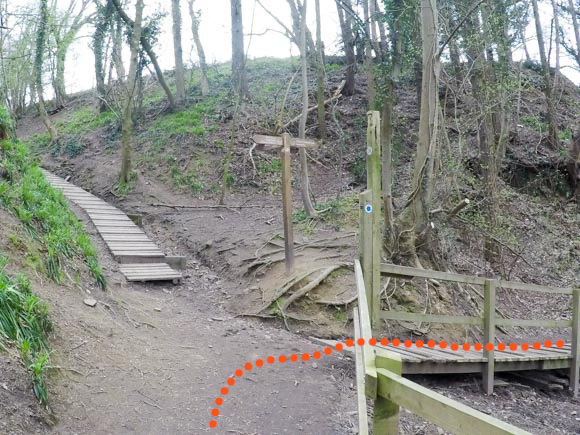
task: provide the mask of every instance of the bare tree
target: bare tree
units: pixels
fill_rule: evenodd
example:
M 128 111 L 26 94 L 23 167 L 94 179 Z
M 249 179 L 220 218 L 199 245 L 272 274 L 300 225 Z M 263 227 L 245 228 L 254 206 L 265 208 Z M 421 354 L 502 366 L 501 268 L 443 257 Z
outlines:
M 245 62 L 243 25 L 241 0 L 231 0 L 231 6 L 232 52 L 232 88 L 236 94 L 243 98 L 247 96 L 249 92 L 248 87 Z
M 354 95 L 355 89 L 356 59 L 353 33 L 352 26 L 352 19 L 349 11 L 344 11 L 345 7 L 342 3 L 347 2 L 347 7 L 351 10 L 350 0 L 337 0 L 336 3 L 339 19 L 343 44 L 346 60 L 346 64 L 345 85 L 343 89 L 342 94 L 346 96 L 350 96 Z
M 327 136 L 326 115 L 325 105 L 324 103 L 325 97 L 324 93 L 325 87 L 325 75 L 324 58 L 323 45 L 321 33 L 321 23 L 320 0 L 315 0 L 317 31 L 317 53 L 318 57 L 317 68 L 317 94 L 318 116 L 320 138 L 326 140 Z
M 167 97 L 170 109 L 174 109 L 176 105 L 175 99 L 169 87 L 166 82 L 162 71 L 159 65 L 157 58 L 149 41 L 145 35 L 141 32 L 140 41 L 141 45 L 148 56 L 155 70 L 157 78 Z M 128 27 L 133 28 L 135 24 L 125 12 L 122 7 L 119 0 L 107 0 L 112 2 L 116 9 L 118 14 Z
M 40 5 L 39 22 L 37 31 L 35 60 L 34 64 L 35 72 L 35 85 L 38 98 L 40 115 L 43 122 L 49 133 L 52 142 L 56 142 L 58 140 L 58 136 L 57 132 L 49 118 L 44 101 L 43 83 L 42 79 L 44 59 L 44 53 L 46 46 L 47 28 L 49 16 L 47 4 L 47 0 L 40 0 Z
M 77 0 L 70 0 L 69 6 L 63 13 L 59 13 L 56 9 L 57 2 L 53 3 L 53 9 L 52 14 L 55 21 L 54 25 L 50 26 L 52 36 L 55 44 L 56 52 L 56 71 L 54 83 L 55 98 L 57 107 L 63 107 L 66 99 L 65 76 L 65 71 L 66 59 L 69 49 L 80 29 L 94 18 L 94 14 L 86 15 L 85 13 L 92 0 L 82 0 L 78 11 L 76 10 Z
M 123 43 L 122 35 L 123 28 L 122 26 L 122 22 L 118 14 L 115 15 L 114 26 L 113 42 L 112 53 L 112 58 L 118 80 L 124 80 L 126 73 L 122 57 L 122 41 Z
M 95 60 L 95 66 L 96 88 L 99 112 L 104 113 L 108 108 L 106 98 L 105 73 L 104 44 L 106 34 L 109 28 L 113 11 L 113 0 L 107 0 L 104 6 L 97 4 L 98 11 L 97 14 L 97 21 L 95 31 L 93 37 L 93 48 Z
M 192 34 L 194 42 L 198 56 L 200 66 L 201 76 L 201 91 L 204 96 L 208 94 L 209 92 L 208 69 L 204 50 L 199 34 L 200 18 L 199 18 L 201 11 L 195 12 L 194 9 L 194 0 L 188 0 L 189 7 L 189 11 L 192 22 Z
M 182 22 L 180 7 L 180 0 L 171 0 L 173 25 L 173 39 L 174 47 L 175 69 L 176 93 L 177 102 L 180 104 L 185 100 L 185 77 L 183 61 L 183 56 L 181 32 Z
M 544 94 L 546 99 L 548 123 L 549 127 L 549 142 L 552 147 L 557 148 L 559 140 L 558 129 L 556 121 L 551 79 L 550 75 L 549 62 L 547 58 L 538 4 L 537 0 L 532 0 L 532 4 L 535 22 L 536 32 L 541 62 L 544 81 Z
M 135 19 L 133 23 L 130 45 L 131 51 L 131 55 L 127 85 L 127 95 L 123 113 L 122 124 L 122 164 L 119 179 L 119 183 L 127 183 L 130 177 L 131 167 L 132 137 L 133 122 L 132 113 L 133 102 L 136 90 L 137 82 L 137 71 L 139 59 L 140 46 L 140 42 L 142 34 L 142 18 L 144 5 L 142 0 L 137 0 L 136 6 Z
M 307 0 L 304 0 L 300 12 L 301 17 L 300 38 L 300 50 L 302 74 L 302 88 L 303 94 L 302 115 L 300 119 L 299 130 L 299 138 L 305 138 L 306 123 L 308 115 L 308 106 L 309 104 L 308 89 L 307 40 L 306 38 Z M 306 150 L 302 147 L 299 151 L 301 169 L 301 190 L 305 211 L 309 217 L 313 217 L 318 215 L 312 203 L 310 196 L 310 188 Z
M 575 38 L 576 44 L 576 49 L 575 53 L 578 66 L 580 69 L 580 33 L 578 21 L 577 17 L 578 13 L 574 5 L 573 0 L 568 0 L 568 6 L 569 12 L 571 16 Z

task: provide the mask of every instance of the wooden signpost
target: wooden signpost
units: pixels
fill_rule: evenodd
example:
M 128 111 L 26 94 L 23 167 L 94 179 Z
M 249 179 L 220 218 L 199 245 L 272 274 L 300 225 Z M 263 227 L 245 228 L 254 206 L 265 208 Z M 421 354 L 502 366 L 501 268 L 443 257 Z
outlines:
M 285 251 L 285 258 L 286 272 L 289 276 L 294 270 L 294 243 L 292 219 L 291 155 L 291 151 L 303 148 L 309 149 L 318 146 L 317 142 L 311 140 L 292 138 L 288 133 L 284 133 L 281 137 L 275 136 L 254 135 L 253 140 L 257 146 L 257 150 L 268 151 L 279 151 L 280 155 L 282 176 L 282 190 L 283 212 Z

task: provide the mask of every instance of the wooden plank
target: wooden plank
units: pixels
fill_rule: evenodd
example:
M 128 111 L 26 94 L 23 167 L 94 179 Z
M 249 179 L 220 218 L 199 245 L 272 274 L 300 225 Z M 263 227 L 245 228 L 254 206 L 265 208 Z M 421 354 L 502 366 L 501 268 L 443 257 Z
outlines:
M 284 231 L 285 253 L 285 258 L 286 274 L 291 275 L 294 270 L 294 240 L 292 214 L 292 190 L 291 181 L 292 177 L 291 166 L 290 141 L 290 135 L 285 133 L 281 139 L 283 146 L 280 152 L 281 167 L 282 173 L 282 192 L 283 214 Z
M 502 326 L 513 327 L 517 326 L 522 327 L 533 327 L 556 328 L 567 328 L 572 327 L 573 320 L 544 320 L 522 319 L 512 319 L 496 318 L 496 326 Z
M 483 355 L 487 360 L 483 374 L 483 383 L 484 391 L 489 395 L 493 394 L 494 382 L 494 350 L 489 351 L 485 348 L 487 343 L 491 343 L 495 345 L 495 331 L 496 289 L 494 280 L 486 280 L 484 288 L 484 338 L 483 347 L 484 345 Z
M 122 228 L 102 227 L 97 227 L 97 231 L 101 234 L 145 234 L 142 230 L 137 227 L 133 228 Z
M 572 302 L 573 312 L 572 341 L 571 352 L 572 360 L 570 366 L 570 388 L 572 391 L 575 399 L 578 395 L 579 369 L 580 365 L 580 288 L 575 288 L 573 294 L 573 304 Z
M 365 362 L 366 384 L 366 393 L 369 398 L 376 398 L 376 391 L 377 385 L 374 348 L 368 344 L 369 340 L 373 337 L 372 332 L 371 324 L 366 297 L 366 291 L 360 262 L 357 258 L 354 263 L 355 267 L 355 279 L 358 296 L 358 306 L 359 318 L 361 326 L 361 335 L 365 342 L 363 349 L 363 355 Z
M 504 288 L 509 288 L 509 289 L 529 291 L 545 293 L 566 294 L 573 295 L 573 288 L 559 288 L 555 287 L 532 284 L 523 283 L 514 281 L 509 281 L 497 280 L 497 286 Z
M 421 278 L 432 279 L 478 285 L 483 285 L 485 282 L 485 278 L 450 273 L 413 268 L 409 267 L 383 263 L 381 266 L 381 272 L 387 275 L 406 279 Z
M 355 345 L 355 366 L 356 374 L 357 396 L 358 424 L 359 422 L 359 434 L 364 435 L 368 435 L 369 431 L 367 408 L 366 404 L 365 383 L 365 365 L 362 348 L 361 346 Z M 355 308 L 353 312 L 354 334 L 356 343 L 360 337 L 360 325 L 357 311 Z
M 478 411 L 470 407 L 426 388 L 389 371 L 384 369 L 377 369 L 378 379 L 378 395 L 397 403 L 401 406 L 451 432 L 461 434 L 484 434 L 488 435 L 503 434 L 527 434 L 529 433 L 507 423 Z
M 264 150 L 277 150 L 283 147 L 283 138 L 278 136 L 254 135 L 252 139 L 257 145 L 262 145 Z M 296 138 L 290 138 L 289 144 L 291 148 L 313 148 L 318 146 L 318 143 L 316 141 L 304 139 Z
M 467 316 L 444 315 L 415 313 L 392 311 L 380 311 L 380 318 L 387 320 L 395 320 L 415 322 L 428 322 L 433 323 L 456 324 L 470 325 L 483 326 L 483 318 Z

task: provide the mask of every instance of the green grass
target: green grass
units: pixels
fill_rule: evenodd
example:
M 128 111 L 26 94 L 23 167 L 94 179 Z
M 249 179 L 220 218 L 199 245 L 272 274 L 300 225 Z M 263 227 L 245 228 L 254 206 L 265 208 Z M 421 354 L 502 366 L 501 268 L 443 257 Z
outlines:
M 189 135 L 202 137 L 206 135 L 206 130 L 203 122 L 206 115 L 212 113 L 214 109 L 213 101 L 211 99 L 206 102 L 193 106 L 178 112 L 163 115 L 156 119 L 146 131 L 145 134 L 155 143 L 164 143 L 170 139 L 178 135 Z
M 116 118 L 115 114 L 111 112 L 98 113 L 94 108 L 84 107 L 77 110 L 69 114 L 66 119 L 57 123 L 56 127 L 60 134 L 65 135 L 81 135 L 89 133 L 101 127 L 111 124 Z
M 306 213 L 303 209 L 293 214 L 293 223 L 299 225 L 299 228 L 307 234 L 312 234 L 314 227 L 319 221 L 334 226 L 338 229 L 351 224 L 355 223 L 358 218 L 358 199 L 356 195 L 342 197 L 339 199 L 333 199 L 321 204 L 316 204 L 315 208 L 319 213 L 316 217 L 312 218 L 308 217 Z
M 20 350 L 23 361 L 32 374 L 33 387 L 35 395 L 42 403 L 46 404 L 48 397 L 45 381 L 45 375 L 49 360 L 49 354 L 48 333 L 53 329 L 49 318 L 47 305 L 31 292 L 30 281 L 21 275 L 15 280 L 6 274 L 5 269 L 8 259 L 0 256 L 0 346 L 5 348 L 12 344 Z
M 3 141 L 0 146 L 5 158 L 1 163 L 8 173 L 8 181 L 0 181 L 0 204 L 20 219 L 29 235 L 40 243 L 44 249 L 45 259 L 44 263 L 47 275 L 56 282 L 62 282 L 68 265 L 75 259 L 83 260 L 100 288 L 104 289 L 106 285 L 105 277 L 99 264 L 96 250 L 81 224 L 70 210 L 62 193 L 49 185 L 37 164 L 31 158 L 26 147 L 22 143 Z

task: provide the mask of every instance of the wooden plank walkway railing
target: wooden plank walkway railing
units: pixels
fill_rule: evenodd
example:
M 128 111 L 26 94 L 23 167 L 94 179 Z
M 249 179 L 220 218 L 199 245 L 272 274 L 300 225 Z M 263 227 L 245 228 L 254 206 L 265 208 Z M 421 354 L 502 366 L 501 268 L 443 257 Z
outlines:
M 366 399 L 362 394 L 374 401 L 373 433 L 378 434 L 399 434 L 399 410 L 401 406 L 448 431 L 459 434 L 528 434 L 528 432 L 490 416 L 426 388 L 401 376 L 401 357 L 396 353 L 366 345 L 372 336 L 372 332 L 362 269 L 359 260 L 355 260 L 355 277 L 359 301 L 358 306 L 353 313 L 355 334 L 355 342 L 360 338 L 365 338 L 365 346 L 356 346 L 356 366 L 359 422 L 359 434 L 365 435 L 369 433 Z

